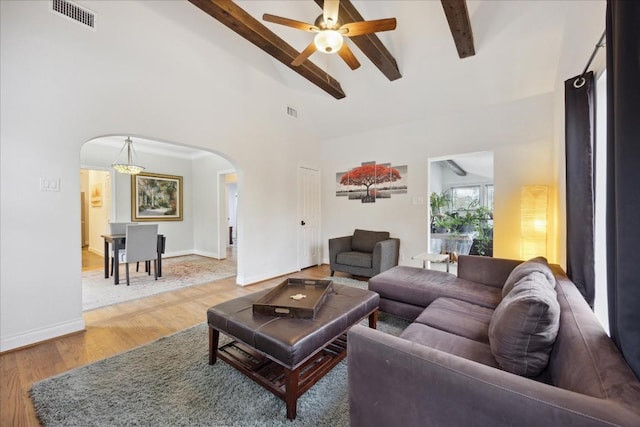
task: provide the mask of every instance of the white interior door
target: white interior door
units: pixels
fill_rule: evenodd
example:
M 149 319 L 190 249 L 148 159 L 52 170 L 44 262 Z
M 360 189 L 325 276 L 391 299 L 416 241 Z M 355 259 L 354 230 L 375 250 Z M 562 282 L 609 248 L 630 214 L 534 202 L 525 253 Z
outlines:
M 306 167 L 299 167 L 298 172 L 298 211 L 299 215 L 298 230 L 298 268 L 301 269 L 312 266 L 319 265 L 320 261 L 320 182 L 319 171 Z

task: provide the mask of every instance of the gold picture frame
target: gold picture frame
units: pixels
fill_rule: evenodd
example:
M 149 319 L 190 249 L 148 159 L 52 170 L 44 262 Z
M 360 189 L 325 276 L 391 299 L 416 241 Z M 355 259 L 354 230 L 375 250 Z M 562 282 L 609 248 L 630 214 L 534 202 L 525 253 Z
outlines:
M 134 222 L 179 221 L 183 221 L 183 198 L 182 177 L 171 175 L 151 173 L 140 173 L 131 177 L 131 220 Z

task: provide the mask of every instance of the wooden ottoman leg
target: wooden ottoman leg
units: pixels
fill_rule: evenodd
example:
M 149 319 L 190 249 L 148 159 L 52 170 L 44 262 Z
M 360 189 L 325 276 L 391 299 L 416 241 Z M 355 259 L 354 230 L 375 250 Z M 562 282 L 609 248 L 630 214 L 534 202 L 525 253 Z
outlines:
M 215 364 L 217 357 L 217 351 L 219 339 L 219 331 L 215 329 L 209 324 L 209 365 Z
M 296 419 L 298 393 L 299 369 L 292 370 L 288 368 L 285 368 L 285 400 L 287 412 L 287 419 L 292 420 Z
M 378 311 L 377 309 L 369 315 L 369 327 L 373 329 L 376 329 L 377 327 Z

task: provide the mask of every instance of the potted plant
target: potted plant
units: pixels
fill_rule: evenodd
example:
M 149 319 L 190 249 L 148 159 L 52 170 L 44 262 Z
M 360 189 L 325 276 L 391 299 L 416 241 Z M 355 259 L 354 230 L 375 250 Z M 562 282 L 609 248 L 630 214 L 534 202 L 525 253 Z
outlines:
M 434 224 L 436 233 L 441 233 L 439 234 L 447 233 L 453 230 L 455 226 L 455 219 L 448 214 L 439 215 L 435 217 Z
M 460 224 L 459 232 L 463 234 L 469 234 L 475 231 L 478 220 L 475 212 L 471 211 L 466 211 L 464 215 L 458 217 Z
M 442 215 L 446 212 L 444 208 L 448 208 L 451 198 L 450 194 L 443 190 L 440 194 L 432 192 L 430 196 L 430 204 L 432 216 Z

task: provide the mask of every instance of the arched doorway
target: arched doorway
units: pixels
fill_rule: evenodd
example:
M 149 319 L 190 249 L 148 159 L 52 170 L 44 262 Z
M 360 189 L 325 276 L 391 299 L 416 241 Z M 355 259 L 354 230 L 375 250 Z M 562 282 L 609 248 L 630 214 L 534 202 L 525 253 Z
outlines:
M 183 184 L 181 199 L 183 214 L 179 220 L 165 221 L 161 218 L 157 219 L 159 233 L 166 237 L 166 245 L 163 260 L 174 258 L 192 256 L 218 260 L 227 258 L 227 247 L 218 247 L 220 218 L 218 207 L 220 203 L 217 188 L 218 172 L 222 170 L 235 173 L 235 167 L 231 162 L 219 154 L 187 146 L 131 136 L 137 156 L 138 163 L 145 167 L 145 173 L 180 177 Z M 97 221 L 87 234 L 93 252 L 104 258 L 104 234 L 108 234 L 108 222 L 132 222 L 135 197 L 131 194 L 133 181 L 131 175 L 116 173 L 110 166 L 117 159 L 127 136 L 118 135 L 96 138 L 84 144 L 81 149 L 81 164 L 83 168 L 104 170 L 108 178 L 103 179 L 101 192 L 103 203 L 102 207 L 88 208 L 104 211 L 102 217 L 105 221 Z M 234 275 L 237 268 L 236 257 L 225 260 L 226 264 L 233 263 Z M 111 196 L 109 206 L 105 205 L 105 195 Z M 113 285 L 113 281 L 103 278 L 105 285 Z M 86 201 L 91 198 L 85 194 L 92 188 L 84 188 Z M 83 290 L 86 288 L 83 273 Z M 95 273 L 99 277 L 100 271 Z

